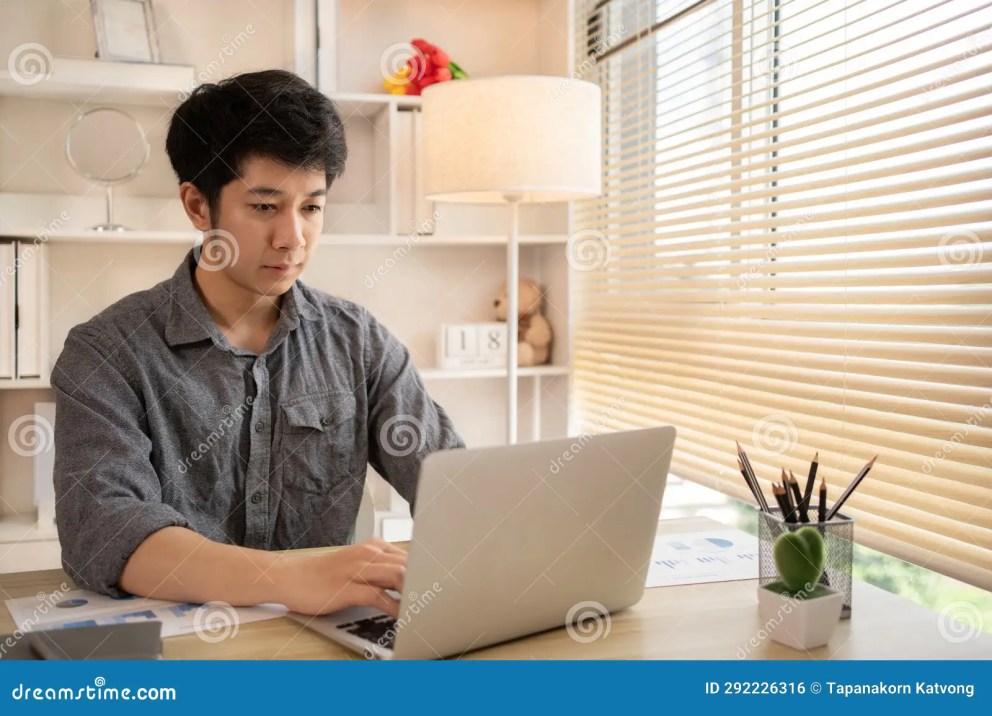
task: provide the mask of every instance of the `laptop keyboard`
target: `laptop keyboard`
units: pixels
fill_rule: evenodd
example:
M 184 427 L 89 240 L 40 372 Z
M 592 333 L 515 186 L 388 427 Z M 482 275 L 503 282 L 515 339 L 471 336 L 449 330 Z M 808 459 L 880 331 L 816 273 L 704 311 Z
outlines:
M 359 620 L 353 622 L 339 625 L 336 627 L 360 638 L 370 641 L 388 649 L 392 649 L 396 631 L 395 632 L 396 623 L 394 619 L 386 614 Z

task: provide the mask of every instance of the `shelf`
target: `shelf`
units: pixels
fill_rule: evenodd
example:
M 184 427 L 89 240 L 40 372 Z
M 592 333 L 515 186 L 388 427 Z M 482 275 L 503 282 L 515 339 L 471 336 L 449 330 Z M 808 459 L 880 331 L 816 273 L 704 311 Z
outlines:
M 19 543 L 58 540 L 57 531 L 51 530 L 40 530 L 37 525 L 37 519 L 33 516 L 10 514 L 2 514 L 0 518 L 0 544 L 12 544 Z
M 46 379 L 29 379 L 11 380 L 5 379 L 0 381 L 0 390 L 21 389 L 47 389 L 51 387 L 50 382 Z
M 349 247 L 364 246 L 417 246 L 445 248 L 483 246 L 505 246 L 508 238 L 504 235 L 463 235 L 443 236 L 425 235 L 421 236 L 377 234 L 328 235 L 321 235 L 321 245 Z M 519 237 L 520 246 L 563 244 L 566 243 L 568 236 L 561 234 L 549 234 L 545 235 L 525 235 Z
M 174 106 L 196 85 L 193 66 L 121 62 L 90 59 L 80 59 L 56 57 L 52 59 L 50 77 L 36 81 L 35 77 L 28 78 L 34 84 L 29 84 L 12 74 L 7 66 L 0 68 L 0 96 L 13 96 L 34 99 L 58 99 L 88 102 L 165 106 Z M 43 62 L 48 58 L 38 57 Z
M 345 248 L 382 246 L 395 247 L 406 245 L 443 248 L 485 246 L 506 246 L 507 237 L 498 235 L 441 236 L 419 236 L 376 234 L 325 235 L 321 236 L 320 245 Z M 201 234 L 196 231 L 154 231 L 130 230 L 115 232 L 104 232 L 88 230 L 49 232 L 47 239 L 49 243 L 122 243 L 145 244 L 178 244 L 192 246 L 200 240 Z M 564 244 L 568 240 L 566 235 L 549 234 L 545 235 L 527 235 L 519 237 L 521 246 Z M 0 237 L 33 239 L 37 237 L 37 230 L 0 230 Z
M 344 120 L 356 115 L 369 119 L 388 109 L 390 105 L 405 109 L 417 108 L 421 106 L 421 96 L 393 95 L 382 93 L 333 93 L 328 95 L 337 106 Z
M 498 367 L 494 368 L 462 369 L 450 369 L 432 368 L 419 370 L 420 374 L 425 380 L 469 379 L 490 378 L 506 378 L 507 374 L 505 367 Z M 522 378 L 529 377 L 553 377 L 569 375 L 569 366 L 563 366 L 543 365 L 545 366 L 524 367 L 518 368 L 518 376 Z

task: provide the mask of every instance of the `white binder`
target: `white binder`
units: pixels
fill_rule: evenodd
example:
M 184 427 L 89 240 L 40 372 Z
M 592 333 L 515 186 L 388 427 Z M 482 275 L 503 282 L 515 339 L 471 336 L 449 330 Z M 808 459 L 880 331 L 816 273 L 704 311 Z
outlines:
M 42 242 L 21 241 L 16 243 L 17 257 L 17 301 L 16 378 L 21 379 L 36 379 L 47 378 L 47 348 L 48 336 L 45 306 L 47 302 L 47 246 Z
M 15 355 L 16 335 L 15 331 L 16 281 L 16 248 L 14 242 L 0 242 L 0 381 L 11 380 L 15 377 Z

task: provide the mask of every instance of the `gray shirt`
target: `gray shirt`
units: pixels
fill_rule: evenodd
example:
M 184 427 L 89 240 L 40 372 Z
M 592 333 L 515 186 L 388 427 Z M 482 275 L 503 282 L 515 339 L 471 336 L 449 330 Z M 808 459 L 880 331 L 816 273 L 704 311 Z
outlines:
M 278 322 L 262 354 L 231 346 L 209 315 L 193 284 L 194 255 L 191 250 L 172 277 L 148 290 L 128 296 L 70 332 L 51 376 L 57 402 L 55 473 L 57 523 L 65 571 L 82 587 L 117 596 L 124 594 L 116 585 L 128 557 L 148 535 L 166 526 L 185 526 L 214 541 L 270 550 L 345 544 L 351 540 L 369 463 L 413 505 L 420 462 L 430 452 L 464 446 L 443 409 L 429 397 L 405 347 L 359 305 L 318 292 L 297 281 L 281 302 Z

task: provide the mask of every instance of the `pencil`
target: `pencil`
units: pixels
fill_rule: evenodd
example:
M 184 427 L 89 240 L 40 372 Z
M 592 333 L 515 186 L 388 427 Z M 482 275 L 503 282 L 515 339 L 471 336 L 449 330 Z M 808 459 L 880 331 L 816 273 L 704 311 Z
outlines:
M 773 483 L 772 488 L 774 496 L 782 514 L 784 522 L 791 522 L 788 518 L 789 511 L 786 504 L 784 496 L 785 491 L 781 486 L 776 483 Z
M 827 520 L 832 519 L 871 469 L 878 457 L 877 455 L 868 462 L 851 482 L 847 488 L 838 499 L 830 510 L 827 515 Z
M 766 512 L 770 512 L 769 507 L 760 486 L 755 473 L 746 454 L 741 447 L 739 442 L 735 442 L 739 458 L 746 473 L 746 478 L 750 478 L 750 482 L 752 486 L 752 491 L 757 499 L 762 510 Z
M 822 476 L 820 482 L 818 512 L 818 520 L 821 524 L 827 521 L 826 514 L 827 488 L 825 480 Z
M 787 477 L 784 468 L 782 471 L 782 475 L 784 498 L 783 497 L 787 511 L 786 521 L 792 523 L 796 522 L 795 510 L 792 502 L 792 498 L 789 489 Z
M 804 507 L 808 515 L 808 511 L 811 501 L 812 492 L 815 485 L 815 479 L 818 466 L 818 453 L 817 451 L 811 464 L 804 492 Z
M 750 492 L 758 504 L 760 510 L 760 500 L 758 500 L 758 495 L 747 472 L 744 467 L 743 462 L 738 458 L 739 469 Z
M 793 493 L 800 521 L 804 522 L 808 522 L 808 517 L 805 507 L 804 509 L 803 497 L 797 480 L 791 470 L 789 472 L 789 485 Z

